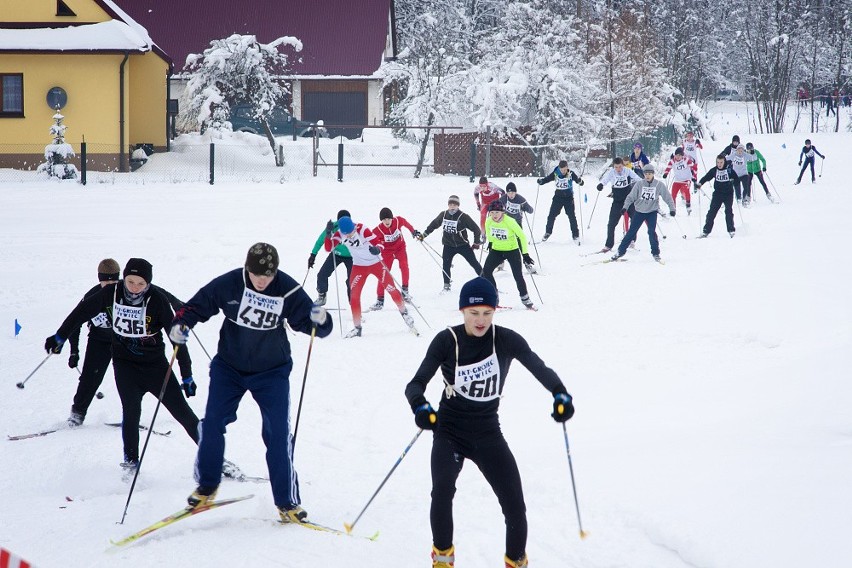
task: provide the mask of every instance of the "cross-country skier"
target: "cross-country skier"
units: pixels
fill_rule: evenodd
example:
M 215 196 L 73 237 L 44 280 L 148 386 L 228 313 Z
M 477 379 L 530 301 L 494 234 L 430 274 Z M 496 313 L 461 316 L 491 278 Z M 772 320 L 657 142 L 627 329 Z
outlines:
M 697 151 L 704 148 L 703 147 L 700 140 L 696 138 L 693 132 L 689 130 L 686 134 L 682 143 L 682 147 L 684 151 L 684 155 L 697 163 L 699 159 L 698 156 Z
M 482 275 L 496 287 L 496 282 L 493 275 L 494 269 L 504 261 L 509 263 L 522 303 L 529 309 L 533 309 L 534 305 L 529 296 L 522 269 L 522 263 L 531 268 L 535 263 L 528 253 L 526 236 L 521 228 L 515 220 L 505 214 L 503 203 L 497 200 L 489 205 L 489 217 L 486 221 L 486 236 L 489 246 L 489 253 L 483 266 Z
M 613 202 L 611 206 L 607 227 L 607 236 L 604 248 L 600 252 L 609 252 L 614 245 L 615 233 L 615 228 L 625 209 L 632 214 L 631 208 L 625 208 L 624 203 L 634 184 L 643 180 L 632 169 L 632 163 L 628 167 L 622 158 L 615 158 L 612 167 L 603 177 L 596 187 L 597 191 L 602 191 L 605 184 L 611 184 Z
M 811 175 L 812 179 L 812 183 L 815 183 L 815 171 L 814 167 L 815 159 L 815 155 L 819 155 L 824 161 L 825 157 L 811 143 L 811 139 L 806 139 L 805 144 L 800 153 L 798 165 L 803 167 L 802 168 L 795 184 L 799 184 L 807 168 L 810 166 Z M 802 158 L 805 157 L 804 165 L 802 165 Z
M 659 240 L 655 232 L 659 209 L 659 198 L 663 199 L 670 208 L 670 214 L 673 218 L 676 212 L 675 203 L 662 181 L 654 179 L 655 169 L 652 164 L 646 164 L 643 168 L 644 180 L 636 183 L 624 203 L 624 211 L 633 203 L 635 210 L 631 217 L 630 228 L 622 240 L 612 260 L 617 260 L 625 254 L 630 243 L 636 238 L 638 231 L 642 224 L 646 224 L 653 258 L 660 262 Z
M 417 333 L 413 318 L 409 315 L 399 290 L 398 291 L 382 262 L 381 255 L 384 244 L 380 235 L 375 233 L 360 223 L 356 224 L 350 217 L 343 217 L 338 220 L 338 229 L 334 232 L 332 221 L 328 222 L 325 241 L 325 249 L 329 251 L 338 244 L 345 244 L 353 258 L 350 304 L 354 327 L 345 337 L 349 338 L 362 336 L 361 305 L 361 291 L 369 275 L 375 276 L 397 306 L 404 321 L 412 332 Z
M 479 225 L 468 215 L 460 210 L 460 202 L 458 196 L 452 194 L 448 199 L 447 209 L 438 214 L 429 224 L 422 233 L 416 233 L 415 238 L 422 241 L 430 234 L 440 227 L 442 228 L 443 294 L 451 290 L 451 273 L 452 261 L 455 255 L 461 255 L 478 275 L 482 272 L 482 268 L 473 251 L 479 249 L 482 238 L 482 233 Z M 472 242 L 468 239 L 468 230 L 473 236 Z
M 713 229 L 715 218 L 720 208 L 724 205 L 726 226 L 730 237 L 735 235 L 733 207 L 734 192 L 733 185 L 736 174 L 727 159 L 726 155 L 721 154 L 716 157 L 716 167 L 708 171 L 699 181 L 695 188 L 694 193 L 699 191 L 703 183 L 714 180 L 714 189 L 702 234 L 699 238 L 706 238 Z
M 492 202 L 501 198 L 504 194 L 504 190 L 489 180 L 484 176 L 479 178 L 479 183 L 474 189 L 474 195 L 477 207 L 480 212 L 480 227 L 483 231 L 488 213 L 488 205 Z
M 187 499 L 189 507 L 196 507 L 214 499 L 220 482 L 224 456 L 226 427 L 236 421 L 239 402 L 248 390 L 260 409 L 263 441 L 266 446 L 266 458 L 274 501 L 282 522 L 304 522 L 308 513 L 301 507 L 298 480 L 293 464 L 293 442 L 289 425 L 290 375 L 293 365 L 285 324 L 297 332 L 325 337 L 331 333 L 333 325 L 324 308 L 313 305 L 309 296 L 292 277 L 280 270 L 277 249 L 268 243 L 257 243 L 249 249 L 244 266 L 217 277 L 200 289 L 174 316 L 168 337 L 177 344 L 185 344 L 190 329 L 221 312 L 224 316 L 217 352 L 210 365 L 210 386 L 195 467 L 198 486 Z
M 740 137 L 737 135 L 733 135 L 731 143 L 723 149 L 720 155 L 725 155 L 727 160 L 728 155 L 732 153 L 740 144 Z
M 405 239 L 401 230 L 405 228 L 411 232 L 412 236 L 417 232 L 411 224 L 404 218 L 400 216 L 394 216 L 389 208 L 385 207 L 380 210 L 379 216 L 381 222 L 373 229 L 374 233 L 379 235 L 383 238 L 384 248 L 382 252 L 382 260 L 388 271 L 392 270 L 394 260 L 398 261 L 401 274 L 401 291 L 404 301 L 410 303 L 412 299 L 409 293 L 409 269 Z M 369 310 L 381 310 L 384 306 L 384 286 L 381 280 L 377 287 L 377 301 Z
M 754 147 L 753 143 L 750 142 L 746 144 L 746 151 L 755 157 L 755 159 L 747 162 L 749 181 L 753 190 L 753 179 L 755 175 L 760 182 L 769 201 L 774 203 L 774 199 L 771 194 L 764 179 L 763 172 L 766 172 L 767 163 L 763 155 Z
M 644 166 L 651 162 L 643 150 L 643 145 L 638 142 L 634 144 L 632 152 L 630 155 L 630 159 L 634 173 L 640 174 Z
M 496 290 L 488 280 L 480 277 L 467 282 L 461 289 L 459 303 L 463 324 L 450 327 L 438 333 L 431 343 L 421 364 L 404 391 L 418 427 L 434 431 L 431 459 L 432 485 L 430 519 L 433 540 L 432 568 L 450 568 L 454 566 L 453 525 L 453 498 L 456 491 L 456 482 L 466 459 L 475 463 L 498 498 L 505 520 L 506 531 L 505 566 L 511 568 L 528 567 L 526 551 L 527 532 L 526 509 L 520 475 L 515 459 L 501 431 L 498 416 L 499 404 L 511 361 L 516 358 L 553 396 L 551 416 L 558 422 L 565 422 L 575 414 L 572 398 L 559 378 L 530 347 L 522 335 L 510 329 L 492 324 L 498 300 Z M 444 383 L 439 409 L 435 411 L 424 396 L 428 384 L 439 369 Z
M 500 199 L 504 206 L 506 214 L 512 218 L 523 228 L 523 213 L 533 214 L 534 209 L 524 197 L 518 193 L 514 182 L 509 182 L 506 187 L 505 194 Z
M 666 167 L 662 176 L 664 180 L 672 170 L 673 172 L 673 177 L 671 189 L 672 198 L 676 200 L 679 193 L 683 194 L 686 205 L 687 214 L 691 214 L 691 204 L 690 181 L 694 185 L 697 179 L 697 164 L 692 158 L 685 156 L 683 148 L 678 147 Z
M 751 187 L 750 178 L 748 174 L 748 162 L 756 161 L 758 159 L 753 155 L 745 152 L 744 146 L 739 145 L 727 155 L 727 161 L 731 164 L 736 175 L 734 182 L 734 187 L 737 201 L 742 198 L 742 203 L 744 207 L 749 207 L 751 200 Z
M 328 282 L 329 278 L 341 264 L 345 266 L 347 272 L 346 285 L 347 299 L 350 294 L 350 285 L 352 266 L 352 258 L 346 246 L 341 244 L 336 247 L 326 258 L 317 274 L 317 286 L 318 296 L 315 303 L 318 305 L 325 305 L 327 300 L 327 294 L 329 286 Z M 324 228 L 315 242 L 314 246 L 308 260 L 308 269 L 313 268 L 315 263 L 316 257 L 325 240 L 325 230 Z M 338 212 L 337 217 L 338 221 L 341 217 L 350 216 L 349 211 L 343 209 Z M 337 222 L 334 222 L 333 229 L 337 231 Z
M 574 242 L 579 245 L 579 229 L 575 213 L 573 186 L 574 182 L 581 186 L 585 183 L 576 173 L 570 170 L 566 160 L 561 160 L 556 168 L 546 177 L 537 179 L 537 185 L 543 185 L 555 180 L 555 189 L 542 241 L 546 241 L 551 236 L 556 218 L 563 209 L 568 217 Z

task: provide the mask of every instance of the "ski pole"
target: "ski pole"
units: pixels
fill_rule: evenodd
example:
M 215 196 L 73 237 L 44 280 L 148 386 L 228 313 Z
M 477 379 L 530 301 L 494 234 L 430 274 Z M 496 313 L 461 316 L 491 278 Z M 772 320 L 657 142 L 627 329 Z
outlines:
M 681 227 L 677 218 L 675 217 L 673 217 L 680 233 L 681 233 L 683 239 L 685 239 L 687 238 L 686 234 L 683 231 Z
M 341 307 L 340 302 L 339 285 L 339 281 L 337 273 L 337 262 L 336 255 L 334 251 L 333 241 L 332 243 L 332 248 L 331 252 L 333 260 L 334 266 L 334 278 L 335 282 L 337 303 L 339 308 Z M 339 330 L 340 328 L 341 337 L 343 337 L 342 315 L 342 310 L 339 309 L 338 312 Z
M 589 229 L 590 227 L 591 221 L 593 217 L 599 197 L 601 192 L 597 192 L 595 200 L 593 207 L 593 209 L 590 215 L 589 223 L 586 228 Z
M 36 372 L 53 354 L 51 351 L 36 367 L 24 380 L 16 384 L 17 388 L 21 389 L 25 389 L 25 384 Z
M 662 237 L 663 241 L 664 240 L 667 238 L 663 231 L 662 231 L 661 227 L 659 223 L 657 223 L 656 227 Z M 660 213 L 658 210 L 658 218 L 660 214 Z M 641 225 L 638 227 L 641 228 Z
M 212 362 L 212 358 L 204 346 L 200 339 L 192 328 L 190 330 L 192 334 L 195 338 L 199 344 L 199 345 L 207 356 L 210 361 Z
M 581 539 L 585 539 L 588 535 L 583 529 L 578 502 L 572 460 L 570 452 L 569 442 L 567 432 L 567 427 L 565 422 L 562 423 L 567 455 L 574 499 L 575 503 L 575 507 L 577 515 L 580 534 Z
M 528 217 L 524 211 L 524 217 L 527 221 L 527 223 L 530 229 L 532 243 L 536 256 L 537 261 L 539 264 L 540 269 L 541 267 L 541 263 L 540 258 L 534 236 L 532 234 L 533 229 Z
M 705 192 L 701 191 L 698 194 L 698 213 L 699 227 L 703 235 L 703 229 L 701 223 L 702 214 L 701 195 Z
M 822 176 L 825 160 L 824 156 L 821 161 L 821 166 L 819 176 L 817 176 L 821 178 Z
M 311 267 L 308 267 L 304 278 L 301 284 L 301 287 L 304 288 L 306 281 L 311 269 Z
M 152 418 L 140 456 L 125 505 L 121 520 L 118 524 L 123 524 L 126 516 L 129 505 L 141 468 L 151 435 L 154 430 L 154 425 L 169 380 L 172 374 L 172 368 L 176 359 L 179 345 L 175 345 L 164 378 Z
M 419 429 L 415 436 L 404 450 L 395 463 L 371 497 L 367 503 L 352 523 L 343 523 L 347 534 L 351 534 L 354 527 L 364 513 L 390 477 L 414 444 L 423 432 L 423 429 Z
M 543 300 L 541 296 L 540 292 L 535 281 L 535 280 L 534 276 L 532 272 L 529 273 L 530 277 L 533 284 L 535 288 L 541 304 L 543 305 Z M 523 256 L 521 252 L 520 247 L 518 250 L 521 257 L 521 263 L 523 266 Z
M 531 235 L 533 234 L 534 224 L 536 218 L 536 214 L 538 210 L 538 203 L 540 190 L 541 186 L 537 184 L 536 197 L 534 207 L 533 217 L 532 224 L 530 224 L 530 229 Z M 533 239 L 534 242 L 534 236 Z
M 769 183 L 772 188 L 778 199 L 779 203 L 782 201 L 775 185 L 772 181 L 767 172 L 764 172 Z
M 583 219 L 582 208 L 582 202 L 583 200 L 581 195 L 579 201 L 580 227 L 580 232 L 581 242 L 584 241 Z M 580 190 L 580 193 L 582 193 L 582 190 Z
M 386 273 L 391 279 L 393 283 L 398 289 L 402 289 L 402 287 L 389 270 L 383 260 L 379 260 L 383 268 Z M 415 304 L 411 303 L 410 305 L 414 308 L 426 324 L 430 329 L 432 329 L 428 322 Z
M 419 241 L 431 259 L 438 265 L 442 272 L 447 278 L 449 281 L 450 277 L 443 268 L 443 267 L 432 255 L 429 251 L 430 248 L 437 255 L 439 254 L 435 251 L 433 247 L 421 240 Z
M 308 351 L 307 352 L 306 362 L 300 394 L 297 413 L 293 435 L 292 445 L 294 449 L 298 430 L 300 417 L 305 390 L 306 383 L 312 350 L 316 333 L 317 326 L 313 323 Z

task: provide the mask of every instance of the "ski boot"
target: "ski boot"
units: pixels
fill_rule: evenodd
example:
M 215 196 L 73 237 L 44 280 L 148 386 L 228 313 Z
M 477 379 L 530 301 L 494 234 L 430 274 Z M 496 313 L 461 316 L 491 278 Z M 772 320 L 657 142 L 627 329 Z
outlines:
M 531 299 L 530 299 L 528 294 L 521 297 L 521 300 L 523 304 L 527 309 L 531 310 L 536 311 L 536 309 Z
M 223 460 L 222 473 L 223 477 L 240 481 L 242 481 L 245 479 L 245 475 L 237 465 L 230 461 L 225 459 Z
M 277 507 L 282 523 L 297 523 L 306 522 L 308 513 L 300 505 L 295 505 L 289 508 L 281 507 Z
M 687 204 L 686 211 L 688 216 L 691 215 L 692 210 L 691 205 Z
M 735 235 L 735 231 L 731 231 L 728 233 L 731 238 L 733 238 Z
M 451 290 L 451 285 L 447 283 L 448 284 L 444 284 L 444 285 L 441 292 L 439 293 L 442 295 L 449 293 Z
M 415 328 L 414 323 L 415 323 L 413 317 L 409 314 L 407 310 L 401 312 L 402 317 L 404 321 L 408 327 L 411 332 L 419 336 L 419 331 Z
M 67 426 L 70 428 L 74 428 L 82 425 L 85 419 L 85 413 L 81 413 L 75 410 L 72 405 L 72 408 L 70 414 L 67 420 Z
M 524 554 L 520 559 L 516 560 L 511 560 L 508 556 L 504 556 L 505 568 L 525 568 L 529 566 L 527 554 Z
M 573 237 L 573 241 L 579 246 L 581 245 L 580 238 L 578 237 Z
M 322 306 L 325 305 L 327 298 L 327 294 L 325 293 L 319 293 L 316 300 L 315 300 L 314 304 L 318 306 Z
M 440 550 L 433 545 L 431 554 L 432 562 L 432 568 L 454 568 L 454 546 L 451 545 L 448 549 Z
M 771 204 L 772 202 L 774 205 L 775 201 L 775 200 L 771 194 L 767 193 L 766 195 L 768 200 L 769 200 Z
M 545 242 L 550 238 L 551 234 L 552 233 L 545 233 L 542 238 L 542 242 Z
M 362 327 L 360 326 L 355 326 L 352 330 L 345 335 L 345 338 L 361 337 L 362 335 Z
M 401 294 L 403 298 L 404 302 L 409 303 L 409 304 L 413 302 L 413 298 L 409 292 L 408 286 L 402 286 L 401 290 Z
M 384 297 L 378 297 L 376 301 L 373 305 L 368 308 L 368 311 L 378 311 L 383 309 L 384 305 Z
M 215 499 L 218 487 L 198 486 L 192 494 L 187 497 L 188 508 L 193 509 Z
M 139 467 L 139 463 L 138 459 L 130 459 L 125 456 L 125 460 L 119 464 L 123 471 L 122 476 L 123 481 L 130 482 L 134 478 Z
M 617 252 L 610 258 L 610 261 L 617 261 L 624 256 L 624 254 Z

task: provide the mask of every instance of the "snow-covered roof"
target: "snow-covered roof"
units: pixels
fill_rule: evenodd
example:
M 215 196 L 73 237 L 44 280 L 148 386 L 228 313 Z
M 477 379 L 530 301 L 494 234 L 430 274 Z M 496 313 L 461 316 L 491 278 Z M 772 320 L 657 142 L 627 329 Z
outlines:
M 143 52 L 152 50 L 152 42 L 147 33 L 141 34 L 129 24 L 115 20 L 92 24 L 55 28 L 0 29 L 0 51 L 138 51 Z M 139 24 L 135 25 L 144 32 Z

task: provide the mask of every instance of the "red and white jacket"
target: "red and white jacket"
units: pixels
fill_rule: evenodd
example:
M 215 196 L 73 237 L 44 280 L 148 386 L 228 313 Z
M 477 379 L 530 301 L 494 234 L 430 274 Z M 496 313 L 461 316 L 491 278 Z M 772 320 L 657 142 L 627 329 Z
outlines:
M 664 175 L 668 175 L 670 171 L 673 171 L 673 180 L 677 182 L 692 181 L 697 180 L 697 163 L 691 158 L 685 155 L 681 160 L 677 161 L 673 156 L 670 160 L 664 171 Z
M 390 226 L 386 228 L 385 224 L 381 222 L 373 229 L 373 233 L 379 235 L 384 245 L 384 253 L 399 252 L 406 249 L 406 244 L 401 229 L 407 228 L 413 236 L 415 231 L 414 227 L 404 218 L 400 216 L 397 216 L 392 219 Z
M 488 204 L 500 198 L 504 194 L 504 190 L 492 182 L 488 182 L 487 185 L 478 184 L 474 189 L 474 196 L 478 207 L 481 211 L 483 207 L 487 209 Z
M 325 250 L 329 252 L 337 245 L 342 244 L 347 247 L 352 257 L 354 266 L 371 266 L 381 261 L 381 255 L 374 255 L 369 250 L 369 246 L 375 246 L 383 250 L 384 246 L 381 235 L 375 233 L 368 228 L 364 227 L 362 223 L 357 223 L 353 233 L 347 237 L 343 235 L 338 231 L 334 232 L 330 237 L 326 236 L 324 243 Z

